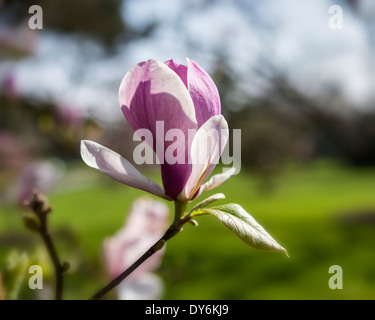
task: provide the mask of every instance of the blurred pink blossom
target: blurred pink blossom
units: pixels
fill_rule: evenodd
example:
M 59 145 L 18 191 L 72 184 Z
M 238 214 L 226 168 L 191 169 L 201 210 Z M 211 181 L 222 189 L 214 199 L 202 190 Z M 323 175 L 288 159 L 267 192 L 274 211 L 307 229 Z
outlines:
M 1 80 L 0 90 L 2 94 L 3 94 L 7 97 L 12 98 L 16 98 L 20 96 L 20 94 L 18 86 L 14 75 L 10 72 L 8 72 Z
M 105 267 L 110 278 L 113 279 L 119 275 L 124 271 L 140 257 L 156 242 L 162 237 L 167 228 L 169 211 L 167 206 L 162 202 L 150 199 L 146 197 L 141 197 L 134 202 L 123 228 L 121 229 L 112 237 L 105 239 L 103 246 L 103 256 Z M 143 300 L 156 299 L 160 298 L 162 291 L 162 280 L 152 272 L 160 265 L 164 249 L 157 252 L 142 264 L 117 287 L 118 296 L 120 300 L 136 299 Z
M 30 199 L 35 189 L 43 193 L 48 193 L 56 186 L 62 175 L 62 164 L 55 161 L 49 160 L 44 160 L 42 161 L 37 161 L 29 163 L 20 173 L 15 183 L 11 189 L 11 196 L 18 204 L 22 205 L 25 201 Z
M 77 126 L 81 124 L 84 119 L 84 117 L 83 112 L 79 109 L 73 106 L 68 104 L 62 103 L 57 106 L 57 118 L 64 124 L 68 126 Z
M 21 55 L 24 56 L 33 55 L 36 53 L 37 39 L 37 33 L 30 29 L 26 23 L 22 25 L 17 27 L 10 27 L 0 30 L 0 51 L 1 53 L 0 58 L 12 57 L 16 58 Z M 5 57 L 3 56 L 5 53 Z
M 26 148 L 19 137 L 16 134 L 8 132 L 0 132 L 0 170 L 8 173 L 20 170 L 29 160 L 29 156 Z

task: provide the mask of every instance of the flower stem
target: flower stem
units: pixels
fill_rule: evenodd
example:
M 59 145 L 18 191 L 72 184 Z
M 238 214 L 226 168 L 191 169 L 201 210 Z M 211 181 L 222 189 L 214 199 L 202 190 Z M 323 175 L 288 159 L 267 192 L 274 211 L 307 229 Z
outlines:
M 174 224 L 175 223 L 179 223 L 177 222 L 182 221 L 186 212 L 187 204 L 189 203 L 185 202 L 176 201 L 174 202 L 175 208 Z
M 184 217 L 185 211 L 188 204 L 176 201 L 175 202 L 175 218 L 173 222 L 162 237 L 152 246 L 136 261 L 128 268 L 122 273 L 103 288 L 91 297 L 89 300 L 97 300 L 101 298 L 106 294 L 113 289 L 118 285 L 128 276 L 135 270 L 145 261 L 164 246 L 167 241 L 179 233 L 182 229 L 183 225 L 187 223 L 190 219 L 190 217 Z

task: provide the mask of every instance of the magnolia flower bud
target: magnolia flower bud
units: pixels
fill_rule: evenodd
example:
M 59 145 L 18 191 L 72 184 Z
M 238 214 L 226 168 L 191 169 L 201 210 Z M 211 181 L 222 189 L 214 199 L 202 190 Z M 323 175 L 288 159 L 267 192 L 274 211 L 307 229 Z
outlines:
M 161 172 L 163 184 L 163 189 L 154 181 L 144 176 L 128 161 L 113 151 L 94 142 L 85 140 L 81 144 L 81 155 L 86 164 L 101 171 L 116 180 L 127 185 L 149 192 L 165 199 L 186 202 L 193 200 L 205 190 L 209 190 L 219 185 L 228 179 L 235 172 L 230 170 L 214 176 L 206 184 L 205 182 L 213 171 L 223 151 L 228 139 L 228 125 L 225 119 L 221 114 L 220 98 L 216 87 L 210 76 L 196 63 L 187 58 L 187 66 L 178 64 L 171 60 L 164 63 L 154 60 L 145 61 L 135 65 L 124 77 L 119 88 L 119 100 L 123 114 L 135 132 L 139 130 L 147 131 L 152 138 L 144 140 L 156 154 L 161 167 Z

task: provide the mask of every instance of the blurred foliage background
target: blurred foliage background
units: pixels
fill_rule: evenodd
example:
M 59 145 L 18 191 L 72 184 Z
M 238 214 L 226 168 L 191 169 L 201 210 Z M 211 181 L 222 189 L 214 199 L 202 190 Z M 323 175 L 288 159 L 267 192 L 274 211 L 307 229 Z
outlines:
M 371 0 L 305 2 L 289 0 L 245 1 L 204 0 L 174 1 L 96 0 L 73 2 L 58 0 L 49 1 L 1 0 L 0 5 L 0 265 L 4 287 L 9 278 L 20 287 L 6 298 L 34 299 L 51 298 L 54 273 L 39 238 L 25 229 L 21 220 L 26 211 L 23 203 L 35 186 L 46 193 L 55 209 L 50 220 L 52 233 L 62 258 L 72 264 L 66 276 L 65 298 L 86 299 L 107 282 L 101 255 L 102 241 L 120 228 L 132 203 L 142 192 L 121 185 L 84 165 L 79 156 L 80 139 L 96 140 L 132 160 L 133 149 L 132 132 L 123 117 L 117 102 L 118 86 L 126 71 L 137 62 L 151 58 L 165 61 L 171 58 L 183 64 L 185 55 L 198 62 L 213 78 L 219 89 L 223 111 L 231 129 L 241 129 L 241 172 L 216 191 L 225 193 L 227 201 L 241 204 L 290 253 L 289 259 L 279 254 L 251 251 L 212 218 L 202 217 L 197 228 L 189 226 L 168 244 L 162 265 L 157 271 L 165 283 L 163 299 L 374 299 L 375 295 L 375 107 L 375 8 Z M 46 281 L 45 289 L 33 291 L 27 287 L 28 274 L 14 276 L 30 264 L 42 264 Z M 36 4 L 43 8 L 43 30 L 32 30 L 28 27 L 29 7 Z M 340 265 L 343 269 L 343 290 L 331 290 L 328 285 L 330 265 Z M 343 29 L 329 29 L 329 7 L 337 3 L 343 8 Z M 161 182 L 157 166 L 139 169 Z

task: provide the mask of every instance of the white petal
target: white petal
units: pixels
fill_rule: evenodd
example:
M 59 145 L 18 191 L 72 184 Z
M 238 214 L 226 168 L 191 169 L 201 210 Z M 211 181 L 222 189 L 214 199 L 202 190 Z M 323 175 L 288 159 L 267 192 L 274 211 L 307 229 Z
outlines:
M 217 187 L 226 181 L 235 173 L 236 169 L 233 167 L 223 172 L 224 173 L 214 175 L 210 180 L 203 184 L 200 190 L 200 192 L 211 190 Z
M 161 186 L 156 183 L 156 182 L 140 173 L 131 163 L 117 153 L 95 142 L 87 140 L 81 140 L 81 157 L 87 165 L 100 171 L 106 174 L 112 178 L 124 184 L 150 193 L 168 200 L 170 199 L 164 192 Z
M 190 200 L 213 171 L 220 158 L 228 139 L 228 125 L 225 119 L 222 115 L 216 115 L 207 120 L 198 130 L 192 142 L 190 156 L 191 154 L 192 168 L 191 173 L 185 186 L 178 198 L 178 200 L 183 201 Z M 213 143 L 206 143 L 209 137 L 216 132 L 217 134 L 216 139 L 214 139 Z

